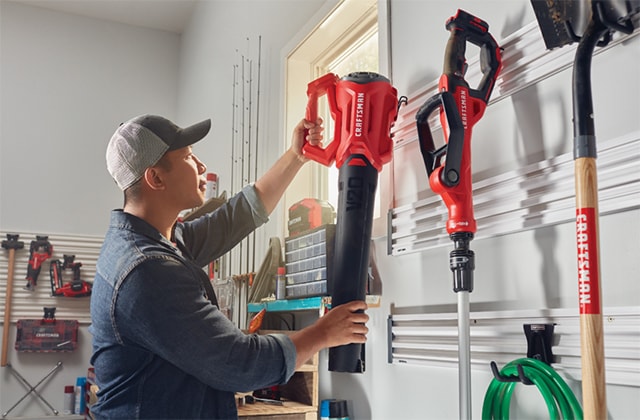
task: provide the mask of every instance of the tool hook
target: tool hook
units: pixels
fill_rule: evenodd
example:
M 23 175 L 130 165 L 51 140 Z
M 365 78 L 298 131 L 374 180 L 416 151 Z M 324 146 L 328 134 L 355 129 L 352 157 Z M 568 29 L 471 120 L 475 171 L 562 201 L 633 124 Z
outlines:
M 500 374 L 499 370 L 495 361 L 491 361 L 490 364 L 491 370 L 495 379 L 500 382 L 520 382 L 526 385 L 533 385 L 534 383 L 529 379 L 528 379 L 524 373 L 523 367 L 520 364 L 516 365 L 518 376 L 507 376 Z

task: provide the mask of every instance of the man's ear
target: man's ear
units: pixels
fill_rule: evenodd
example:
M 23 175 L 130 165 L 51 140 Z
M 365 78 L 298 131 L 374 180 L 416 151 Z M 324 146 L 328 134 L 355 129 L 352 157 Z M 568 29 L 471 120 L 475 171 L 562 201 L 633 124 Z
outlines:
M 165 187 L 161 171 L 156 167 L 148 167 L 145 171 L 143 176 L 144 180 L 149 187 L 154 190 L 161 190 Z

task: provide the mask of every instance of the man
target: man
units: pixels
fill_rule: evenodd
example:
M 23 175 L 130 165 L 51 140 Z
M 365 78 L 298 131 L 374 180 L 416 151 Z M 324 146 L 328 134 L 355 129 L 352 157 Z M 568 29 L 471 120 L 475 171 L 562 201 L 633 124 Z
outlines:
M 177 222 L 178 215 L 183 209 L 196 207 L 204 203 L 206 166 L 193 154 L 191 145 L 203 138 L 210 130 L 210 119 L 182 129 L 161 116 L 143 115 L 122 124 L 110 140 L 106 155 L 108 170 L 124 194 L 124 209 L 112 211 L 110 225 L 98 260 L 91 302 L 93 353 L 91 358 L 99 388 L 99 400 L 91 409 L 96 418 L 237 418 L 234 392 L 251 390 L 286 382 L 297 368 L 321 349 L 351 343 L 363 343 L 367 332 L 365 302 L 352 302 L 334 308 L 314 324 L 291 335 L 250 336 L 237 329 L 218 309 L 215 294 L 202 267 L 230 250 L 249 233 L 265 222 L 294 176 L 306 161 L 301 150 L 305 140 L 317 145 L 322 139 L 322 126 L 302 120 L 294 129 L 292 145 L 260 179 L 245 188 L 217 210 L 190 222 Z

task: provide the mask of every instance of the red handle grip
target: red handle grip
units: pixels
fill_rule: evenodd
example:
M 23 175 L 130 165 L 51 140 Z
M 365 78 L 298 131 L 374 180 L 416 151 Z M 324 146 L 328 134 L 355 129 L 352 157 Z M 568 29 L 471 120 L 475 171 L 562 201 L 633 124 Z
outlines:
M 306 109 L 305 120 L 315 122 L 318 118 L 318 102 L 319 98 L 326 94 L 331 115 L 335 123 L 334 140 L 340 129 L 340 118 L 336 118 L 339 113 L 336 102 L 335 89 L 336 84 L 339 79 L 334 73 L 329 73 L 309 83 L 307 91 L 308 101 Z M 320 163 L 326 166 L 331 166 L 335 159 L 339 142 L 332 140 L 326 147 L 315 146 L 305 142 L 302 150 L 303 154 L 310 159 Z

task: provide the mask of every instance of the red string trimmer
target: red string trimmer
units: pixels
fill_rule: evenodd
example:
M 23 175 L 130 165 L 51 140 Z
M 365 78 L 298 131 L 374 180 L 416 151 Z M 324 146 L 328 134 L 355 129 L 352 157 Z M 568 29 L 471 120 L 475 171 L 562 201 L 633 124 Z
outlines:
M 450 254 L 449 262 L 454 279 L 453 288 L 458 298 L 459 366 L 460 419 L 471 419 L 469 293 L 473 291 L 473 271 L 475 267 L 474 252 L 468 247 L 476 231 L 473 207 L 471 163 L 471 138 L 472 128 L 483 115 L 502 65 L 500 48 L 489 32 L 488 24 L 463 10 L 458 10 L 455 16 L 448 19 L 445 26 L 451 33 L 445 52 L 444 72 L 439 80 L 439 93 L 428 99 L 416 114 L 417 128 L 421 150 L 432 190 L 440 195 L 448 209 L 447 231 L 454 244 L 454 249 Z M 477 89 L 471 89 L 464 78 L 467 68 L 465 54 L 467 41 L 481 48 L 480 61 L 483 76 Z M 428 123 L 429 116 L 436 110 L 440 111 L 440 119 L 446 141 L 445 145 L 437 150 Z

